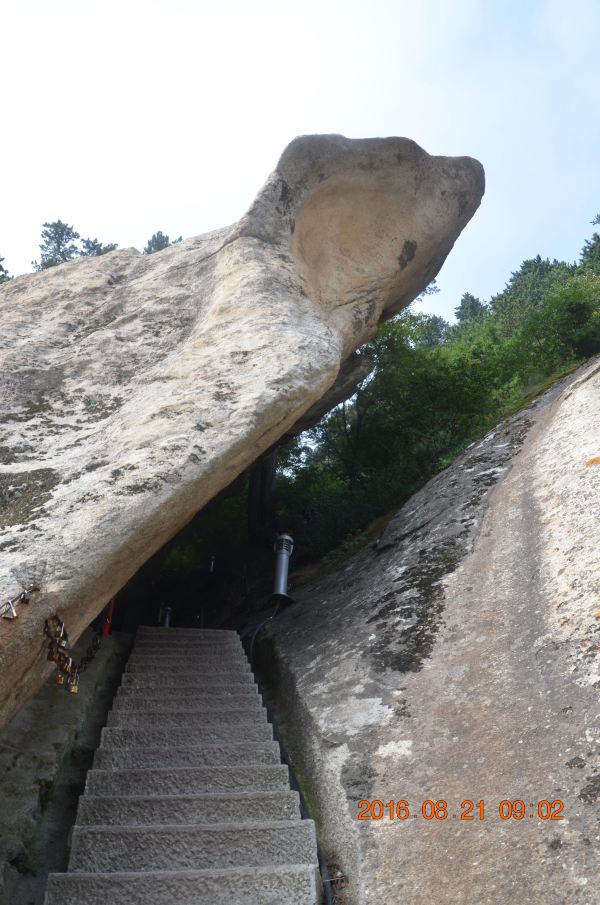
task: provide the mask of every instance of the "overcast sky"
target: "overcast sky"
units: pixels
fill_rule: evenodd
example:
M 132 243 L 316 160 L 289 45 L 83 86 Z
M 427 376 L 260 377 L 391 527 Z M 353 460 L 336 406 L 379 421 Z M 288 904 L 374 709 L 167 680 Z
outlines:
M 450 317 L 464 290 L 486 299 L 499 290 L 523 259 L 537 255 L 574 260 L 593 229 L 589 223 L 600 210 L 600 67 L 598 63 L 600 0 L 306 0 L 293 2 L 174 0 L 3 0 L 0 63 L 2 135 L 0 142 L 1 182 L 0 254 L 13 275 L 31 270 L 31 259 L 38 258 L 41 223 L 61 218 L 83 235 L 141 249 L 154 231 L 188 237 L 238 220 L 274 166 L 285 145 L 299 133 L 340 133 L 350 137 L 409 136 L 431 153 L 476 156 L 485 166 L 488 186 L 481 207 L 458 241 L 438 279 L 441 293 L 426 300 L 425 309 Z

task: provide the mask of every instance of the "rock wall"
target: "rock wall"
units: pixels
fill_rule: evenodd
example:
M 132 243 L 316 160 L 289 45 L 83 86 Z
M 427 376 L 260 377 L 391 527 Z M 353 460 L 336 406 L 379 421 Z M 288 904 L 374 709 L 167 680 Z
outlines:
M 184 241 L 148 257 L 130 249 L 73 262 L 7 282 L 0 287 L 0 591 L 8 598 L 35 574 L 42 576 L 41 591 L 13 622 L 0 621 L 0 724 L 11 716 L 49 673 L 44 655 L 43 620 L 58 613 L 73 640 L 140 566 L 221 490 L 288 431 L 348 374 L 342 367 L 357 347 L 375 333 L 379 322 L 407 305 L 435 276 L 462 229 L 476 210 L 483 192 L 483 169 L 471 158 L 432 157 L 407 138 L 350 140 L 337 136 L 307 136 L 291 143 L 248 212 L 234 226 Z
M 114 635 L 104 639 L 98 654 L 82 677 L 79 694 L 75 696 L 68 693 L 51 679 L 26 704 L 12 721 L 0 731 L 0 905 L 42 905 L 48 872 L 65 870 L 68 858 L 68 838 L 86 776 L 131 645 L 131 635 Z M 87 644 L 91 639 L 91 632 L 82 635 L 82 643 Z
M 260 649 L 267 691 L 319 825 L 323 846 L 348 879 L 347 901 L 355 905 L 389 902 L 510 905 L 520 900 L 536 905 L 590 905 L 600 900 L 600 839 L 597 820 L 600 791 L 600 580 L 596 527 L 600 518 L 600 467 L 585 462 L 600 453 L 600 363 L 595 361 L 556 386 L 470 448 L 404 505 L 378 539 L 334 572 L 294 592 L 297 603 L 277 617 Z M 357 820 L 361 801 L 409 802 L 402 819 Z M 499 806 L 502 801 L 524 801 L 523 819 L 500 819 Z M 425 819 L 421 808 L 426 801 L 446 801 L 447 819 Z M 467 801 L 483 802 L 483 820 L 477 806 L 469 815 Z M 555 803 L 549 820 L 544 800 Z

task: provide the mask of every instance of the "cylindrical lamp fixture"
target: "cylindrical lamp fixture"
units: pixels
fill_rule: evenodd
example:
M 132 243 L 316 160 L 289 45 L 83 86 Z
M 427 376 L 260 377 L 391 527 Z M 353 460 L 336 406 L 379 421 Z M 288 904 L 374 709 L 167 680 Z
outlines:
M 289 562 L 294 546 L 293 538 L 286 534 L 279 534 L 275 543 L 276 563 L 274 589 L 272 597 L 284 601 L 292 601 L 287 592 L 288 586 L 288 580 Z
M 164 627 L 171 627 L 172 607 L 162 604 L 161 605 L 159 611 L 159 619 L 158 617 L 159 626 Z

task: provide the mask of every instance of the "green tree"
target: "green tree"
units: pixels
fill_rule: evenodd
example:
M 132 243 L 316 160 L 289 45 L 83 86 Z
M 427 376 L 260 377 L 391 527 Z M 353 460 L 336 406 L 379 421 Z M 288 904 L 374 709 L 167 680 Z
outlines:
M 580 258 L 580 268 L 584 271 L 590 272 L 600 276 L 600 234 L 594 233 L 591 239 L 586 241 L 582 250 Z
M 114 250 L 118 247 L 116 243 L 104 245 L 95 238 L 82 239 L 72 226 L 57 220 L 58 221 L 44 223 L 41 236 L 43 244 L 40 244 L 41 260 L 32 262 L 34 269 L 40 271 L 74 259 L 78 257 L 93 256 L 99 256 Z
M 81 240 L 81 249 L 79 253 L 82 256 L 101 256 L 117 249 L 118 247 L 117 243 L 112 243 L 105 245 L 95 238 L 93 239 L 90 238 Z
M 423 297 L 427 296 L 439 293 L 440 291 L 435 278 L 434 278 L 416 298 L 415 300 L 425 298 Z
M 600 234 L 594 233 L 591 239 L 585 242 L 581 253 L 579 266 L 582 271 L 600 275 Z M 594 225 L 600 225 L 600 214 L 597 214 L 591 222 Z
M 3 265 L 4 258 L 0 256 L 0 283 L 6 282 L 12 278 L 9 273 Z
M 600 276 L 588 271 L 571 278 L 549 295 L 543 306 L 532 314 L 521 330 L 521 345 L 520 356 L 522 369 L 533 357 L 537 373 L 541 370 L 547 373 L 570 361 L 582 360 L 600 351 Z
M 171 242 L 168 235 L 163 234 L 160 230 L 159 232 L 154 233 L 148 241 L 143 251 L 144 254 L 149 255 L 168 247 L 173 244 L 177 244 L 182 240 L 182 236 L 179 237 Z
M 517 271 L 513 273 L 504 290 L 492 298 L 490 304 L 491 311 L 496 315 L 498 325 L 504 334 L 509 336 L 525 322 L 531 313 L 541 305 L 550 292 L 576 272 L 576 266 L 557 260 L 542 259 L 539 255 L 532 259 L 525 260 Z
M 490 314 L 488 306 L 480 301 L 480 299 L 466 291 L 461 298 L 459 305 L 454 310 L 455 316 L 458 323 L 461 327 L 467 326 L 482 321 Z
M 80 239 L 80 235 L 71 226 L 58 220 L 44 223 L 41 235 L 42 241 L 39 247 L 41 252 L 41 260 L 32 262 L 35 271 L 41 271 L 73 259 L 78 256 L 79 250 L 76 242 Z
M 422 313 L 412 313 L 401 315 L 409 326 L 410 334 L 410 341 L 416 348 L 434 348 L 443 344 L 448 334 L 449 324 L 445 319 L 437 315 Z

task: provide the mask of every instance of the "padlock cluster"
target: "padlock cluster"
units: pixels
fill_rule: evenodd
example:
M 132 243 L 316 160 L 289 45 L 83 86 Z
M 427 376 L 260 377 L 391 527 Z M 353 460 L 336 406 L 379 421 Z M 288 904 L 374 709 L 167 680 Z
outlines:
M 22 592 L 0 604 L 0 617 L 10 620 L 17 618 L 18 614 L 15 606 L 19 603 L 29 603 L 31 598 L 31 594 L 39 591 L 39 587 L 32 584 L 26 587 L 24 586 Z
M 57 666 L 56 684 L 63 687 L 71 694 L 77 694 L 79 690 L 79 682 L 81 673 L 86 669 L 100 647 L 101 639 L 99 635 L 95 635 L 93 643 L 91 644 L 82 660 L 77 661 L 73 658 L 65 625 L 57 616 L 45 621 L 45 633 L 49 639 L 47 658 L 50 662 L 55 662 Z

